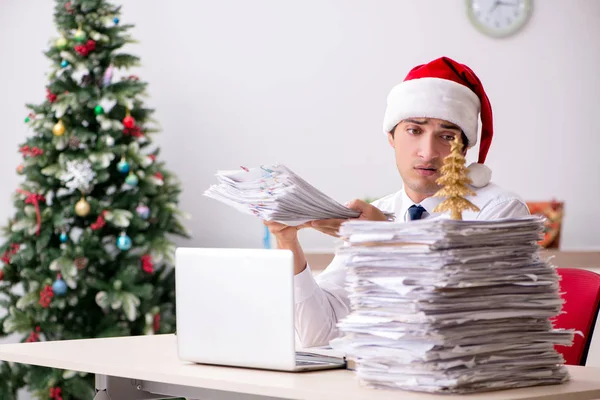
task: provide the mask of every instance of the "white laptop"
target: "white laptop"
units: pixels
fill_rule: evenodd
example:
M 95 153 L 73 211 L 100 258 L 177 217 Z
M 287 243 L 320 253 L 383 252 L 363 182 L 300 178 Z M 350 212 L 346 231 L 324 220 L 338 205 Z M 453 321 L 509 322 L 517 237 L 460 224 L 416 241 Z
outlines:
M 293 254 L 286 250 L 214 248 L 176 248 L 176 302 L 177 324 L 176 331 L 179 359 L 196 363 L 289 371 L 302 371 L 345 367 L 344 357 L 331 357 L 303 352 L 295 353 L 293 266 Z

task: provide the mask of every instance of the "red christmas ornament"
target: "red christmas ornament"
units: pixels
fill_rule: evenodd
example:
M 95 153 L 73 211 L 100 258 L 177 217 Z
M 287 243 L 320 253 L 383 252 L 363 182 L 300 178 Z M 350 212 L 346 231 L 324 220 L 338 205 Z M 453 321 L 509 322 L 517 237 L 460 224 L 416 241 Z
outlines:
M 161 180 L 165 179 L 164 178 L 163 174 L 159 172 L 157 172 L 153 175 L 157 178 Z
M 70 1 L 66 3 L 65 6 L 66 11 L 70 14 L 73 14 L 74 10 L 72 9 L 72 5 Z
M 4 271 L 0 269 L 0 281 L 4 280 Z
M 76 45 L 75 44 L 74 49 L 79 55 L 84 57 L 88 55 L 89 51 L 87 47 L 84 45 Z
M 84 57 L 86 57 L 90 52 L 95 50 L 96 48 L 96 41 L 89 39 L 86 44 L 74 45 L 74 50 L 80 55 Z
M 135 125 L 131 128 L 127 128 L 126 126 L 123 130 L 123 134 L 127 136 L 138 137 L 142 137 L 143 135 L 143 133 L 140 127 L 136 125 Z
M 96 48 L 96 42 L 93 40 L 91 39 L 87 41 L 86 45 L 85 45 L 88 51 L 89 52 L 94 51 Z
M 63 400 L 62 396 L 61 395 L 61 388 L 59 387 L 53 387 L 51 388 L 50 389 L 50 399 L 55 400 Z
M 84 45 L 76 45 L 74 48 L 75 51 L 80 55 L 84 57 L 88 55 L 89 53 L 89 52 L 88 48 Z
M 106 223 L 104 216 L 106 212 L 105 210 L 101 212 L 101 213 L 97 218 L 96 222 L 91 224 L 90 226 L 92 230 L 97 230 L 103 228 Z
M 47 88 L 46 91 L 46 97 L 50 103 L 54 103 L 57 99 L 57 95 L 53 93 Z
M 16 243 L 14 243 L 10 245 L 10 249 L 7 249 L 3 255 L 1 259 L 5 264 L 9 264 L 11 261 L 11 256 L 15 254 L 16 254 L 20 247 L 20 244 Z
M 122 122 L 125 127 L 130 129 L 134 127 L 136 122 L 134 118 L 131 116 L 129 115 L 125 117 Z
M 23 157 L 25 157 L 29 156 L 34 157 L 42 155 L 44 153 L 42 149 L 35 147 L 30 148 L 28 145 L 25 145 L 21 147 L 19 151 L 22 153 Z
M 36 326 L 35 331 L 31 332 L 29 336 L 26 340 L 25 342 L 38 342 L 39 340 L 40 327 L 38 326 Z
M 143 271 L 151 275 L 154 271 L 153 265 L 150 254 L 146 254 L 141 257 L 142 267 Z
M 40 297 L 39 304 L 44 308 L 48 308 L 52 299 L 54 295 L 53 289 L 50 285 L 46 285 L 42 291 L 40 293 Z

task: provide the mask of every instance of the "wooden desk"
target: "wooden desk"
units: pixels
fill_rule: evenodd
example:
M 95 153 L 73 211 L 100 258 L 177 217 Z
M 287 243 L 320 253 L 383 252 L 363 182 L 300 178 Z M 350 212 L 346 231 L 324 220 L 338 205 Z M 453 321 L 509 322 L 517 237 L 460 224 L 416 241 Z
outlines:
M 600 369 L 585 367 L 569 367 L 573 379 L 566 384 L 491 392 L 475 395 L 433 395 L 421 393 L 369 389 L 359 385 L 352 371 L 338 370 L 315 372 L 293 373 L 198 365 L 181 362 L 177 357 L 175 335 L 146 336 L 0 345 L 0 360 L 86 372 L 96 374 L 97 399 L 126 400 L 157 399 L 170 395 L 191 398 L 214 399 L 239 398 L 255 400 L 269 398 L 300 399 L 339 399 L 398 400 L 517 399 L 556 400 L 562 399 L 583 400 L 600 398 Z

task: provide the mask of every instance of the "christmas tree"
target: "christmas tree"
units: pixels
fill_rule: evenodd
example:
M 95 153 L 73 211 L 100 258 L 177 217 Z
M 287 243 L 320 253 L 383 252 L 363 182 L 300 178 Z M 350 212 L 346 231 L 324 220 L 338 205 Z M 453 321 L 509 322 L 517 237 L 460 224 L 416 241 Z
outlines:
M 16 170 L 25 178 L 14 194 L 15 213 L 4 230 L 6 241 L 0 248 L 0 311 L 0 336 L 16 335 L 26 342 L 165 333 L 174 332 L 175 323 L 173 258 L 175 250 L 170 235 L 190 237 L 181 222 L 183 214 L 178 210 L 179 182 L 158 157 L 159 151 L 149 136 L 157 131 L 152 119 L 153 110 L 144 107 L 142 100 L 148 85 L 133 75 L 126 75 L 126 69 L 139 65 L 139 57 L 124 53 L 123 46 L 135 42 L 128 32 L 134 26 L 119 23 L 120 8 L 103 0 L 57 0 L 54 15 L 59 37 L 53 39 L 46 53 L 52 64 L 45 99 L 40 105 L 26 105 L 31 112 L 24 120 L 32 132 L 19 149 L 24 161 Z M 0 399 L 14 399 L 17 390 L 25 385 L 40 399 L 89 399 L 93 397 L 93 376 L 72 372 L 5 363 L 0 366 Z
M 433 196 L 438 197 L 445 197 L 447 198 L 434 209 L 435 212 L 451 211 L 451 219 L 458 220 L 462 220 L 462 211 L 468 210 L 479 211 L 477 207 L 463 196 L 474 195 L 476 194 L 466 186 L 472 182 L 467 173 L 467 169 L 465 166 L 465 158 L 462 152 L 463 148 L 461 137 L 457 135 L 451 144 L 451 153 L 444 158 L 444 163 L 440 171 L 442 176 L 435 181 L 443 187 Z

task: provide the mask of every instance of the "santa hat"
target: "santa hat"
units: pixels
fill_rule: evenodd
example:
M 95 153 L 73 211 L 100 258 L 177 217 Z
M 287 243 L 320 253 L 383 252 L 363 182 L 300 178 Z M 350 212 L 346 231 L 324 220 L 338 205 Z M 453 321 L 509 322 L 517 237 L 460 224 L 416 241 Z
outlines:
M 481 119 L 482 123 L 480 148 L 477 163 L 472 163 L 468 168 L 473 187 L 485 187 L 491 180 L 491 170 L 484 163 L 493 137 L 493 122 L 491 105 L 480 80 L 470 68 L 447 57 L 443 57 L 426 64 L 415 67 L 408 74 L 403 82 L 395 86 L 390 92 L 387 99 L 387 106 L 383 123 L 383 128 L 385 133 L 391 132 L 398 123 L 407 118 L 433 118 L 442 119 L 453 123 L 460 127 L 468 139 L 468 148 L 472 147 L 477 143 L 478 123 L 478 116 L 481 110 Z

